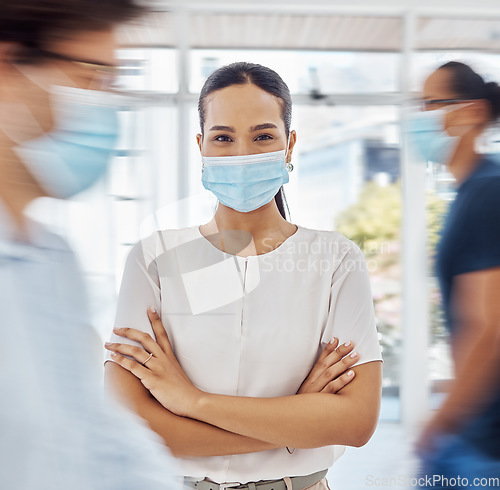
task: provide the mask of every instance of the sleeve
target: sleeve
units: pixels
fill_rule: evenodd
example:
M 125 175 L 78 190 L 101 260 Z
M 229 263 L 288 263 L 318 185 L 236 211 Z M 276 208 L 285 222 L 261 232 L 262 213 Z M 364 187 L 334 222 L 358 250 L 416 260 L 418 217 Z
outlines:
M 342 344 L 348 340 L 353 341 L 355 350 L 359 353 L 360 357 L 356 365 L 367 363 L 373 361 L 382 361 L 381 351 L 376 326 L 371 288 L 366 262 L 360 248 L 352 243 L 333 275 L 330 293 L 330 305 L 327 323 L 322 339 L 324 346 L 332 337 L 337 337 Z
M 455 250 L 455 257 L 453 271 L 453 275 L 482 270 L 496 267 L 500 267 L 500 177 L 490 179 L 483 179 L 468 192 L 462 206 L 463 219 L 461 236 Z
M 143 331 L 155 338 L 152 328 L 147 315 L 147 309 L 152 306 L 160 312 L 161 308 L 161 294 L 159 278 L 156 260 L 156 240 L 154 235 L 134 245 L 127 258 L 119 294 L 114 325 L 116 327 L 128 327 Z M 140 346 L 137 342 L 118 336 L 111 331 L 110 342 L 123 343 Z M 109 351 L 106 351 L 105 361 L 112 361 Z

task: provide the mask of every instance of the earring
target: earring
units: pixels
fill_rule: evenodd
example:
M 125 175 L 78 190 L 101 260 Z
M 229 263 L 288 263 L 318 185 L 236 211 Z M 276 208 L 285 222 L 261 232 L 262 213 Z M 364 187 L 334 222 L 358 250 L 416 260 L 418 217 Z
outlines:
M 289 157 L 286 162 L 285 168 L 289 173 L 293 171 L 294 167 L 292 163 L 291 162 L 291 158 Z

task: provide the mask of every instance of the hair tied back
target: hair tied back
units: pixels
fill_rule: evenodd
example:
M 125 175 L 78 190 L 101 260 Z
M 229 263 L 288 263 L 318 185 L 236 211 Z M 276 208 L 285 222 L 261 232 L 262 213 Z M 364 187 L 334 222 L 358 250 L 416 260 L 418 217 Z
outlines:
M 490 102 L 492 110 L 492 119 L 497 120 L 500 116 L 500 85 L 495 82 L 492 81 L 485 83 L 485 98 Z

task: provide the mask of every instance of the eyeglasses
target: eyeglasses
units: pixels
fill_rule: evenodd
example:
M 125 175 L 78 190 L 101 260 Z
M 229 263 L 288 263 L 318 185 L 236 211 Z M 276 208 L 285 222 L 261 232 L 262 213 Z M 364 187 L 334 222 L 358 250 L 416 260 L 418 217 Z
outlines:
M 463 103 L 474 99 L 467 98 L 469 99 L 445 99 L 419 100 L 420 105 L 422 110 L 424 111 L 436 109 L 438 105 L 449 104 Z
M 48 58 L 72 63 L 88 72 L 94 72 L 94 76 L 87 88 L 99 90 L 110 90 L 118 78 L 119 67 L 115 65 L 93 60 L 79 59 L 66 55 L 42 49 L 37 49 L 36 52 L 41 56 Z

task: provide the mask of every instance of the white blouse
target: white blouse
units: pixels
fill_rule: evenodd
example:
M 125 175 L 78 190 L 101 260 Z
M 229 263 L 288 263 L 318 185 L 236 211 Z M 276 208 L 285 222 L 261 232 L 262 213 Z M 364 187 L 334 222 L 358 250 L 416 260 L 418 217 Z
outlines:
M 132 250 L 127 261 L 119 298 L 115 326 L 137 328 L 154 336 L 146 314 L 147 307 L 153 306 L 159 311 L 176 356 L 189 379 L 200 389 L 211 393 L 253 397 L 277 397 L 295 394 L 326 344 L 335 336 L 342 342 L 352 340 L 360 357 L 358 364 L 381 360 L 381 352 L 377 336 L 369 278 L 364 257 L 357 246 L 337 232 L 313 230 L 301 227 L 277 248 L 266 254 L 244 257 L 227 254 L 211 244 L 196 226 L 178 230 L 167 230 L 156 233 L 138 243 Z M 285 448 L 239 455 L 179 458 L 184 475 L 201 479 L 207 477 L 216 482 L 244 482 L 281 478 L 285 476 L 307 475 L 331 466 L 344 450 L 343 445 L 310 449 L 297 449 L 290 455 Z M 135 343 L 112 334 L 111 341 Z

